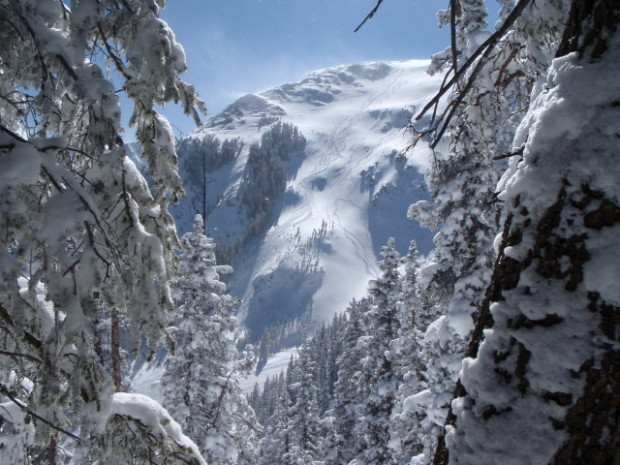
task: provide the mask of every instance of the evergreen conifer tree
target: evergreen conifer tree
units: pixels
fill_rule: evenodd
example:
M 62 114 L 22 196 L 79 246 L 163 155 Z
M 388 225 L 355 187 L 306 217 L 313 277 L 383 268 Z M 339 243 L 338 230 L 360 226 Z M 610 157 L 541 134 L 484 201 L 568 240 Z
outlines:
M 256 418 L 237 381 L 236 365 L 237 351 L 235 346 L 236 320 L 234 313 L 235 300 L 226 291 L 226 285 L 219 280 L 219 273 L 223 270 L 229 272 L 229 267 L 216 266 L 214 241 L 205 235 L 202 216 L 196 214 L 193 232 L 185 234 L 181 239 L 182 251 L 179 267 L 180 278 L 177 284 L 181 295 L 177 336 L 179 346 L 176 353 L 165 360 L 165 371 L 162 380 L 166 405 L 181 424 L 186 432 L 198 442 L 209 462 L 232 464 L 251 462 L 256 432 Z
M 364 334 L 363 315 L 368 311 L 369 305 L 368 298 L 360 301 L 352 301 L 346 311 L 347 317 L 342 335 L 342 352 L 337 361 L 338 370 L 334 390 L 333 410 L 334 422 L 333 457 L 329 458 L 327 463 L 333 465 L 348 463 L 361 451 L 354 431 L 359 415 L 358 408 L 361 403 L 358 393 L 358 380 L 361 375 L 361 361 L 364 356 L 364 351 L 360 342 Z
M 361 362 L 361 372 L 358 391 L 361 395 L 358 413 L 361 415 L 355 429 L 359 437 L 361 453 L 360 460 L 369 465 L 387 465 L 395 462 L 390 446 L 391 432 L 391 420 L 396 400 L 398 376 L 395 370 L 395 360 L 394 343 L 398 335 L 398 300 L 400 296 L 400 277 L 398 269 L 401 263 L 400 255 L 396 249 L 394 239 L 390 238 L 381 253 L 383 258 L 379 265 L 383 275 L 369 283 L 369 292 L 371 299 L 371 306 L 365 317 L 366 335 L 362 337 L 365 355 Z
M 421 310 L 421 303 L 418 293 L 418 274 L 419 270 L 416 241 L 411 240 L 405 264 L 405 273 L 402 278 L 402 293 L 400 298 L 398 314 L 399 328 L 397 347 L 397 362 L 395 366 L 399 376 L 398 396 L 393 419 L 393 432 L 398 441 L 397 453 L 400 461 L 408 461 L 413 457 L 423 453 L 424 443 L 423 434 L 424 428 L 422 424 L 426 416 L 423 411 L 428 394 L 426 378 L 426 362 L 423 356 L 422 347 L 424 334 L 418 322 L 418 317 Z
M 300 351 L 300 357 L 292 366 L 293 373 L 292 378 L 294 382 L 289 385 L 289 390 L 293 392 L 293 400 L 288 416 L 288 435 L 290 443 L 290 449 L 284 457 L 284 463 L 294 465 L 309 465 L 317 460 L 321 451 L 318 450 L 320 429 L 319 424 L 318 389 L 318 375 L 316 362 L 312 357 L 309 340 L 306 340 Z

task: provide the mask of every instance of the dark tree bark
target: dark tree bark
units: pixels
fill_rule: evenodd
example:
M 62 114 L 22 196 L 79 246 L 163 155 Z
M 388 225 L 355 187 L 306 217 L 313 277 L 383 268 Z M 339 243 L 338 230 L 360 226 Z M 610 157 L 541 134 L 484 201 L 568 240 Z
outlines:
M 56 465 L 57 463 L 57 444 L 56 437 L 54 435 L 50 440 L 50 442 L 48 452 L 49 453 L 48 457 L 49 465 Z
M 604 356 L 597 366 L 584 366 L 587 380 L 583 395 L 570 409 L 566 418 L 566 429 L 569 439 L 555 456 L 552 465 L 576 465 L 580 464 L 599 465 L 620 465 L 620 351 L 617 344 L 620 340 L 620 308 L 606 304 L 594 292 L 590 297 L 590 312 L 601 315 L 600 331 L 607 339 Z M 584 59 L 598 59 L 608 50 L 609 34 L 616 33 L 620 16 L 620 0 L 573 0 L 571 13 L 562 43 L 556 55 L 561 56 L 575 51 Z M 587 229 L 598 230 L 620 223 L 620 206 L 606 198 L 600 199 L 599 193 L 592 193 L 599 206 L 585 215 L 584 223 Z
M 113 309 L 111 313 L 111 348 L 112 370 L 112 377 L 116 393 L 117 392 L 121 392 L 122 374 L 122 364 L 120 348 L 120 318 L 117 310 Z

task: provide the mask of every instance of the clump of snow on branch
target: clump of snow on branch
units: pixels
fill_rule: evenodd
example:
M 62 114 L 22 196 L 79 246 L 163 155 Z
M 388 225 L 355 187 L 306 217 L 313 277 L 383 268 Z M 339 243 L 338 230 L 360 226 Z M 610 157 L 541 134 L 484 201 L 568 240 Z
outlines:
M 206 465 L 207 463 L 201 455 L 197 446 L 191 439 L 184 435 L 180 426 L 160 404 L 148 396 L 132 393 L 114 393 L 112 399 L 110 414 L 127 417 L 139 422 L 147 428 L 149 432 L 162 443 L 164 448 L 172 453 L 184 453 L 198 465 Z

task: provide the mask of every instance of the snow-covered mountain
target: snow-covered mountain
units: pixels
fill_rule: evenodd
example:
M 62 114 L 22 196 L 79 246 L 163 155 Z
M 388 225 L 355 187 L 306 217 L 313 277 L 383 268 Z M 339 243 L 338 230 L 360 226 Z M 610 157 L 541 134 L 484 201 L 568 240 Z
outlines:
M 403 157 L 402 152 L 409 142 L 409 134 L 402 129 L 419 107 L 429 100 L 440 84 L 440 78 L 426 75 L 427 61 L 375 62 L 328 68 L 311 73 L 297 83 L 279 86 L 256 95 L 243 96 L 182 141 L 179 146 L 180 162 L 188 196 L 174 211 L 180 234 L 188 231 L 195 213 L 207 213 L 206 230 L 215 240 L 224 259 L 233 265 L 235 270 L 230 279 L 231 294 L 242 297 L 241 314 L 254 342 L 266 331 L 275 345 L 296 344 L 301 327 L 309 330 L 343 310 L 352 299 L 365 296 L 368 281 L 378 275 L 377 256 L 389 237 L 395 236 L 399 250 L 405 254 L 410 239 L 416 239 L 423 254 L 432 248 L 432 234 L 406 218 L 407 206 L 425 196 L 423 173 L 429 162 L 429 151 L 421 147 Z

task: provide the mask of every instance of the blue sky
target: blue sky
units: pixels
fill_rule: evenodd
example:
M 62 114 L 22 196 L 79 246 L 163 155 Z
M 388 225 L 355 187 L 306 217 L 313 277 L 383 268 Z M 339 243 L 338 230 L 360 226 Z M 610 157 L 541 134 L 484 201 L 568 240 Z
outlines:
M 427 57 L 449 44 L 448 31 L 437 28 L 436 10 L 446 7 L 448 1 L 410 0 L 385 0 L 377 14 L 357 34 L 352 31 L 376 4 L 376 0 L 169 0 L 161 15 L 170 25 L 186 52 L 189 69 L 184 76 L 187 81 L 195 85 L 207 106 L 210 117 L 214 115 L 241 95 L 300 80 L 307 72 L 330 66 L 373 60 L 402 60 Z M 176 128 L 186 134 L 193 129 L 193 123 L 172 106 L 167 106 L 164 112 Z

